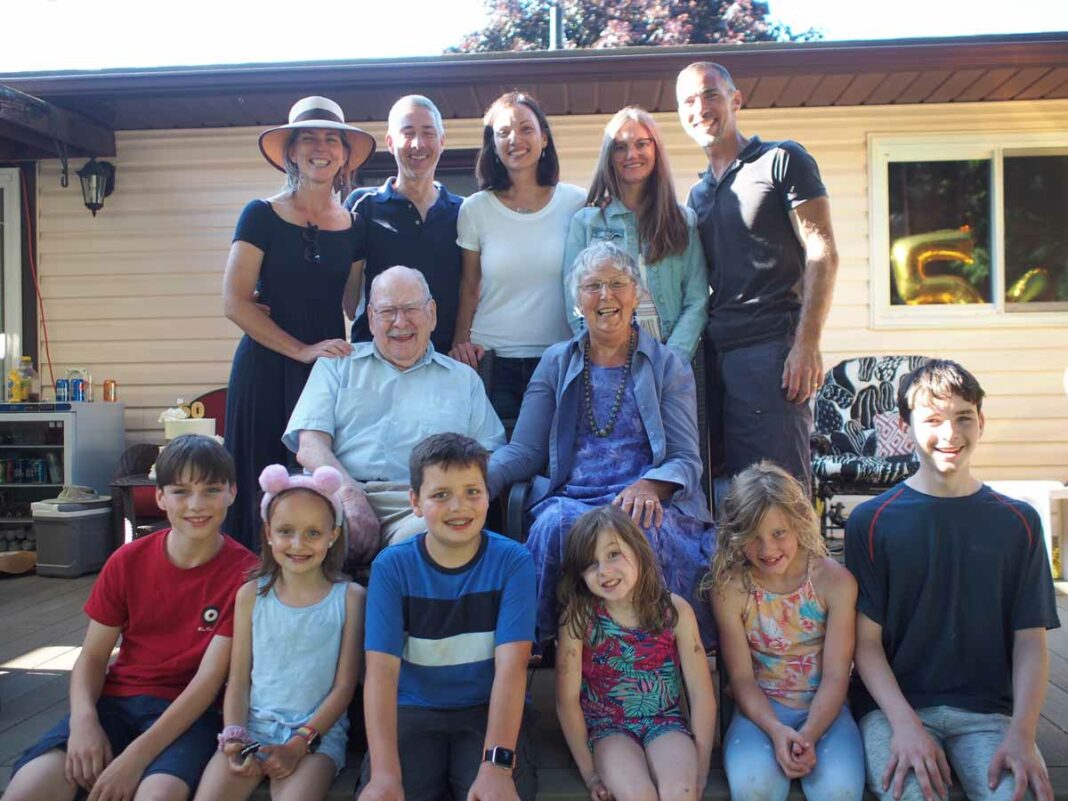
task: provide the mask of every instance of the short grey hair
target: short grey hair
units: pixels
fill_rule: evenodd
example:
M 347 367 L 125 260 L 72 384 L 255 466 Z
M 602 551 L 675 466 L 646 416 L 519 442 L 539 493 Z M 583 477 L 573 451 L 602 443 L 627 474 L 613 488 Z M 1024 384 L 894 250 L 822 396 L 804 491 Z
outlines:
M 411 94 L 398 99 L 392 106 L 388 115 L 387 129 L 390 133 L 395 131 L 398 119 L 405 111 L 415 108 L 424 108 L 430 113 L 439 136 L 443 136 L 445 132 L 441 113 L 435 104 L 427 97 L 417 94 Z
M 577 255 L 568 278 L 571 295 L 577 299 L 579 292 L 579 287 L 587 275 L 605 265 L 628 274 L 634 281 L 637 286 L 642 287 L 641 273 L 636 262 L 625 249 L 610 241 L 597 239 Z
M 421 286 L 424 294 L 424 298 L 427 302 L 432 299 L 431 291 L 424 275 L 419 271 L 403 265 L 395 265 L 382 272 L 372 280 L 368 294 L 368 304 L 370 306 L 376 294 L 376 287 L 382 282 L 388 282 L 396 278 L 416 279 Z

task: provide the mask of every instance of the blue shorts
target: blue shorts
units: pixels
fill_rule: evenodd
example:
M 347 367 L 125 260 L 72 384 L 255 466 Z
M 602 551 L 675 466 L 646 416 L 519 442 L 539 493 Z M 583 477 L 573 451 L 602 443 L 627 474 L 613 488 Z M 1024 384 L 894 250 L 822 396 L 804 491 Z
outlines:
M 145 770 L 142 778 L 155 774 L 172 775 L 182 780 L 189 786 L 191 795 L 195 792 L 202 773 L 217 747 L 217 735 L 221 728 L 221 718 L 217 711 L 209 709 L 159 754 Z M 113 754 L 118 755 L 135 739 L 151 727 L 172 702 L 157 697 L 143 695 L 127 697 L 102 696 L 97 703 L 97 711 L 101 726 L 110 743 Z M 56 749 L 65 751 L 70 732 L 68 715 L 43 736 L 41 740 L 21 755 L 14 765 L 12 776 L 24 765 L 51 750 Z

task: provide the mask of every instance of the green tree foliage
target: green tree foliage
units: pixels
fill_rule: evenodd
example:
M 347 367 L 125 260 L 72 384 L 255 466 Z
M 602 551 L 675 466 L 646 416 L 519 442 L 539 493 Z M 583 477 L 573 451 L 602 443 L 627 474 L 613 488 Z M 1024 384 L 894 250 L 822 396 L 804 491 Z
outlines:
M 799 33 L 768 18 L 768 4 L 760 0 L 577 0 L 560 0 L 566 48 L 606 48 L 647 45 L 721 44 L 769 41 L 818 39 L 822 34 L 812 29 Z M 465 37 L 460 44 L 446 51 L 453 52 L 521 51 L 547 49 L 549 40 L 550 0 L 485 0 L 489 20 L 486 27 Z

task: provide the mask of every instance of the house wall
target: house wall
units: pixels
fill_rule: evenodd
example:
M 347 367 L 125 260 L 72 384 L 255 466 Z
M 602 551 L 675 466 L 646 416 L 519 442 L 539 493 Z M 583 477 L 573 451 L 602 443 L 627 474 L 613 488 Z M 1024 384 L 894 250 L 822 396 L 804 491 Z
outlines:
M 41 162 L 37 189 L 40 280 L 52 356 L 57 376 L 71 366 L 88 366 L 99 386 L 106 377 L 118 380 L 129 441 L 162 440 L 157 417 L 162 408 L 225 384 L 239 331 L 222 316 L 220 294 L 223 269 L 236 217 L 247 200 L 277 192 L 281 175 L 266 167 L 256 147 L 257 129 L 118 132 L 116 191 L 95 219 L 83 207 L 75 178 L 68 189 L 60 188 L 58 161 Z M 824 337 L 825 365 L 859 354 L 919 353 L 959 359 L 975 372 L 988 391 L 986 436 L 975 465 L 984 478 L 1068 478 L 1068 399 L 1063 381 L 1068 360 L 1068 325 L 1001 325 L 969 320 L 953 327 L 894 329 L 872 328 L 869 303 L 868 136 L 877 133 L 1008 131 L 1062 131 L 1068 128 L 1068 101 L 982 104 L 742 111 L 740 128 L 767 138 L 796 138 L 818 159 L 830 194 L 841 263 L 834 304 Z M 592 172 L 606 115 L 553 119 L 565 180 L 586 187 Z M 704 164 L 703 154 L 685 137 L 673 115 L 660 115 L 681 199 Z M 477 120 L 450 121 L 447 142 L 452 147 L 476 147 L 480 133 Z M 383 143 L 384 125 L 366 126 Z

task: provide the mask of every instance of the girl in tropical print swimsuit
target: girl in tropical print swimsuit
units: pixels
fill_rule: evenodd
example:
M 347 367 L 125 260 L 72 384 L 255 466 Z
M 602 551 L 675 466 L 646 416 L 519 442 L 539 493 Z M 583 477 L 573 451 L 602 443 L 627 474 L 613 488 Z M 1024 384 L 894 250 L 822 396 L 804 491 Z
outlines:
M 558 591 L 562 608 L 557 661 L 557 708 L 563 732 L 593 801 L 605 801 L 637 791 L 639 797 L 658 797 L 663 801 L 693 801 L 702 795 L 708 774 L 716 706 L 710 674 L 693 611 L 686 601 L 665 589 L 650 544 L 629 516 L 611 504 L 581 515 L 568 534 Z M 682 712 L 679 693 L 684 683 L 688 693 L 689 721 Z

